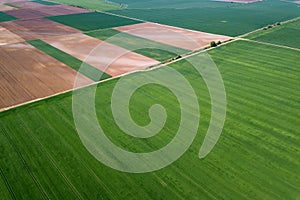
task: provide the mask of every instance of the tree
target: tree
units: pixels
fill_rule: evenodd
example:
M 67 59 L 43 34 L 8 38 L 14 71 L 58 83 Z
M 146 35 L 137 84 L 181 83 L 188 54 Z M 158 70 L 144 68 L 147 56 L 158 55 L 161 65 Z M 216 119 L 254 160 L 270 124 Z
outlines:
M 212 41 L 210 44 L 211 47 L 216 47 L 217 45 L 215 41 Z

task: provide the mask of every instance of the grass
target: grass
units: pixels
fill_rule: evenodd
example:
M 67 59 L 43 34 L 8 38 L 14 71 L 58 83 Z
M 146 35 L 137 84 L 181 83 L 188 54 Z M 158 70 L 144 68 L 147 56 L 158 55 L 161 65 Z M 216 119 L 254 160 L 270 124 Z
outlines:
M 34 2 L 44 5 L 52 6 L 50 5 L 59 5 L 57 3 L 49 2 L 50 1 L 38 0 L 32 0 L 32 2 Z
M 196 92 L 201 108 L 201 120 L 197 137 L 188 151 L 178 160 L 171 165 L 159 171 L 145 174 L 130 174 L 118 172 L 100 163 L 89 154 L 82 144 L 76 132 L 72 114 L 72 92 L 8 111 L 0 113 L 0 126 L 1 156 L 0 163 L 1 175 L 0 188 L 4 188 L 4 195 L 14 195 L 17 199 L 22 198 L 38 199 L 45 198 L 73 199 L 78 198 L 101 199 L 191 199 L 196 198 L 209 199 L 292 199 L 299 196 L 300 181 L 299 176 L 299 119 L 300 75 L 299 64 L 300 54 L 296 51 L 244 41 L 237 41 L 209 51 L 223 77 L 227 93 L 227 118 L 221 138 L 211 154 L 203 160 L 199 160 L 197 156 L 210 116 L 210 102 L 209 95 L 201 77 L 195 71 L 193 67 L 183 60 L 171 66 L 185 76 Z M 112 141 L 125 149 L 136 151 L 148 151 L 162 147 L 171 140 L 180 120 L 178 102 L 172 93 L 166 88 L 156 85 L 146 85 L 138 89 L 131 99 L 130 109 L 133 119 L 139 124 L 147 124 L 149 120 L 147 112 L 152 103 L 159 103 L 165 106 L 168 116 L 165 126 L 158 135 L 148 139 L 136 139 L 125 135 L 116 125 L 113 120 L 110 106 L 113 89 L 118 80 L 113 80 L 99 84 L 96 95 L 97 115 L 102 127 Z M 163 72 L 164 68 L 144 73 L 155 79 L 155 73 Z M 137 73 L 129 76 L 133 78 L 141 73 Z
M 7 14 L 3 12 L 0 12 L 0 22 L 4 22 L 14 20 L 18 19 L 17 18 L 13 16 Z
M 48 44 L 40 40 L 31 40 L 26 42 L 28 42 L 28 43 L 44 52 L 49 55 L 53 57 L 63 63 L 69 66 L 73 69 L 79 72 L 94 81 L 97 81 L 106 79 L 111 77 L 111 76 L 88 64 L 83 62 L 72 56 Z M 80 68 L 80 67 L 84 65 L 84 67 Z M 100 75 L 102 77 L 99 79 Z
M 171 6 L 168 0 L 158 1 L 156 5 L 151 1 L 140 1 L 124 0 L 123 3 L 127 3 L 129 5 L 127 9 L 112 11 L 110 12 L 127 16 L 133 17 L 144 20 L 164 24 L 190 29 L 207 32 L 231 36 L 238 36 L 255 30 L 269 24 L 273 24 L 278 21 L 285 21 L 299 16 L 300 8 L 295 4 L 274 0 L 266 1 L 250 4 L 235 4 L 220 2 L 215 2 L 190 0 L 186 2 L 181 0 L 175 1 Z M 148 4 L 154 5 L 149 9 Z
M 16 6 L 12 4 L 8 3 L 3 4 L 6 6 L 8 6 L 19 9 L 20 7 L 21 6 Z
M 87 1 L 77 0 L 53 0 L 53 2 L 54 2 L 71 5 L 80 7 L 88 9 L 100 11 L 115 10 L 120 8 L 120 6 L 119 4 L 109 3 L 107 1 L 103 0 L 91 0 Z
M 186 50 L 179 48 L 160 43 L 150 40 L 135 36 L 130 34 L 119 32 L 118 30 L 110 29 L 103 29 L 105 30 L 101 30 L 90 32 L 84 33 L 86 34 L 93 37 L 97 38 L 101 40 L 105 40 L 110 43 L 124 48 L 129 50 L 133 50 L 135 52 L 148 57 L 152 58 L 161 62 L 174 58 L 179 55 L 181 55 L 188 52 L 188 50 Z
M 293 22 L 274 27 L 274 28 L 269 29 L 260 31 L 257 32 L 247 36 L 246 38 L 253 40 L 264 42 L 273 43 L 273 44 L 282 45 L 295 48 L 300 48 L 299 31 L 300 33 L 300 20 L 298 20 Z
M 138 21 L 126 18 L 118 17 L 113 15 L 97 12 L 93 12 L 89 13 L 85 13 L 66 15 L 57 16 L 51 17 L 46 17 L 49 19 L 66 25 L 84 31 L 90 31 L 100 29 L 112 28 L 115 27 L 140 23 L 140 21 Z

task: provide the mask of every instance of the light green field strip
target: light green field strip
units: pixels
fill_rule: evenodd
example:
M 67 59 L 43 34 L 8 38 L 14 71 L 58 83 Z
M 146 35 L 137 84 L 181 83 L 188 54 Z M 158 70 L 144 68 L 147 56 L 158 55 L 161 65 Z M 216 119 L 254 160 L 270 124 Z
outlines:
M 48 44 L 40 40 L 29 40 L 31 41 L 26 41 L 30 44 L 44 52 L 49 55 L 55 58 L 61 62 L 67 65 L 73 69 L 77 71 L 94 81 L 97 81 L 106 79 L 111 77 L 111 76 L 88 64 L 83 62 L 72 56 Z M 80 66 L 84 65 L 84 67 Z
M 121 32 L 117 30 L 111 29 L 105 29 L 103 30 L 99 30 L 90 32 L 86 32 L 85 34 L 116 45 L 135 52 L 153 59 L 163 62 L 176 57 L 180 55 L 184 54 L 190 51 L 183 49 L 167 45 L 146 39 L 129 34 Z
M 249 39 L 257 41 L 270 43 L 278 45 L 282 45 L 294 48 L 296 48 L 300 49 L 300 42 L 299 38 L 300 34 L 300 20 L 299 20 L 292 22 L 278 26 L 275 27 L 270 29 L 264 30 L 259 31 L 245 37 Z
M 82 144 L 75 129 L 72 113 L 72 92 L 8 111 L 0 113 L 0 140 L 2 151 L 0 165 L 17 199 L 22 197 L 41 198 L 45 195 L 52 199 L 72 199 L 76 198 L 103 199 L 190 199 L 194 198 L 209 199 L 292 199 L 300 195 L 299 162 L 300 127 L 299 123 L 300 79 L 299 52 L 245 41 L 237 41 L 209 51 L 222 75 L 227 93 L 228 110 L 224 130 L 218 143 L 209 156 L 202 160 L 198 159 L 199 150 L 209 124 L 210 114 L 210 99 L 206 86 L 201 77 L 192 66 L 185 61 L 177 62 L 171 65 L 188 80 L 198 96 L 201 118 L 198 134 L 188 151 L 178 160 L 171 165 L 156 172 L 141 174 L 131 174 L 118 172 L 100 163 L 90 155 Z M 134 120 L 141 125 L 149 123 L 148 111 L 151 106 L 158 103 L 164 106 L 168 114 L 168 118 L 164 127 L 156 136 L 146 139 L 137 139 L 124 134 L 117 126 L 112 118 L 111 105 L 111 95 L 118 78 L 100 84 L 97 89 L 95 102 L 100 125 L 111 140 L 122 148 L 136 152 L 149 152 L 160 148 L 169 143 L 178 128 L 180 120 L 180 112 L 179 103 L 176 98 L 168 89 L 158 85 L 146 85 L 138 89 L 130 100 L 130 112 Z M 147 72 L 141 72 L 129 75 L 129 78 L 145 73 L 152 79 L 166 68 L 161 68 Z M 88 87 L 77 92 L 87 92 Z M 182 91 L 183 95 L 189 96 L 186 91 Z M 182 87 L 179 82 L 178 89 Z
M 86 1 L 78 0 L 53 0 L 53 2 L 54 2 L 71 5 L 80 7 L 93 10 L 104 11 L 120 9 L 121 5 L 112 3 L 108 3 L 107 1 L 103 0 L 90 0 Z

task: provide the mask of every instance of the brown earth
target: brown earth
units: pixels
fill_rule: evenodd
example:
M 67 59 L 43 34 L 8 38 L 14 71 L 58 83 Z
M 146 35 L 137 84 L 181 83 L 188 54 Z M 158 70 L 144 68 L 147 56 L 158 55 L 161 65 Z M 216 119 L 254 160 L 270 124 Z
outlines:
M 48 16 L 53 16 L 64 15 L 82 13 L 92 12 L 90 11 L 82 8 L 74 7 L 67 5 L 55 5 L 49 6 L 36 3 L 32 2 L 16 2 L 12 4 L 18 6 L 22 8 L 5 11 L 8 14 L 23 20 L 24 19 L 31 19 L 40 18 Z
M 42 39 L 47 43 L 67 53 L 78 59 L 87 63 L 113 76 L 117 76 L 126 73 L 140 69 L 146 69 L 144 68 L 160 63 L 157 61 L 144 56 L 127 50 L 120 47 L 88 36 L 81 33 L 73 34 L 74 35 L 62 36 L 49 37 Z
M 13 5 L 18 6 L 23 9 L 24 8 L 35 8 L 41 6 L 41 4 L 35 2 L 27 1 L 11 1 L 6 3 L 11 3 Z
M 225 41 L 231 39 L 231 37 L 220 35 L 213 34 L 202 32 L 190 30 L 176 27 L 164 25 L 153 23 L 148 22 L 126 26 L 118 27 L 114 29 L 148 39 L 158 42 L 177 47 L 189 50 L 193 50 L 200 49 L 204 47 L 209 46 L 211 41 Z
M 46 37 L 53 36 L 58 36 L 58 35 L 62 36 L 77 33 L 81 32 L 80 31 L 71 27 L 43 18 L 38 18 L 40 19 L 23 20 L 19 20 L 7 22 L 0 23 L 0 27 L 1 26 L 5 27 L 8 30 L 18 35 L 24 39 L 27 40 L 42 39 Z
M 63 15 L 74 14 L 83 13 L 92 12 L 90 11 L 82 8 L 74 7 L 67 5 L 53 5 L 51 6 L 41 6 L 37 9 L 41 12 L 44 13 L 48 16 L 54 16 Z
M 3 45 L 5 45 L 13 43 L 24 42 L 24 39 L 23 39 L 19 36 L 11 32 L 5 28 L 1 26 L 0 27 L 0 46 Z
M 4 12 L 6 13 L 20 19 L 28 19 L 41 18 L 47 16 L 46 14 L 31 8 L 21 8 L 19 9 L 18 9 L 6 11 Z
M 19 2 L 28 2 L 31 0 L 1 0 L 0 4 L 12 3 Z
M 8 6 L 1 4 L 0 5 L 0 11 L 2 12 L 5 11 L 14 10 L 17 9 L 10 6 Z
M 5 108 L 26 102 L 56 94 L 57 93 L 72 89 L 77 72 L 72 69 L 26 43 L 19 43 L 17 44 L 13 44 L 2 46 L 0 49 L 1 60 L 0 58 L 0 109 Z M 85 77 L 78 75 L 82 86 L 92 83 L 92 81 Z

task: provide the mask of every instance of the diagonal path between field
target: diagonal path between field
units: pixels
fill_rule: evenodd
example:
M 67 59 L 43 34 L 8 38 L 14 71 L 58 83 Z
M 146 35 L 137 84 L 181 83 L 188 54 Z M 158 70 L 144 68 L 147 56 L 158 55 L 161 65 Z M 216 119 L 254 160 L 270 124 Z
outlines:
M 250 42 L 262 44 L 266 45 L 273 46 L 281 48 L 289 49 L 293 50 L 300 51 L 300 49 L 298 48 L 290 47 L 282 45 L 275 44 L 271 43 L 265 42 L 254 40 L 243 38 L 237 38 L 238 40 L 242 40 Z

